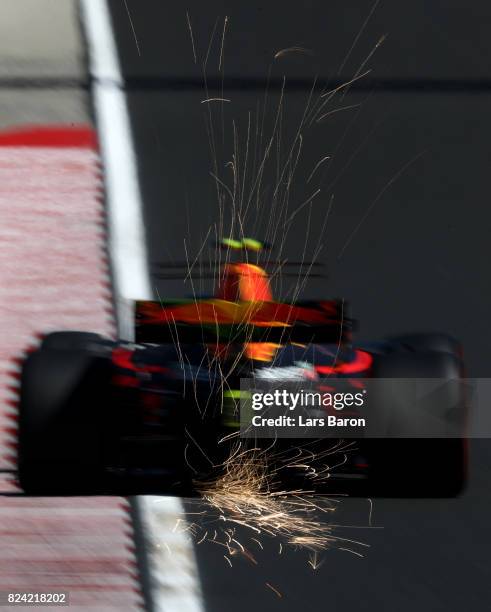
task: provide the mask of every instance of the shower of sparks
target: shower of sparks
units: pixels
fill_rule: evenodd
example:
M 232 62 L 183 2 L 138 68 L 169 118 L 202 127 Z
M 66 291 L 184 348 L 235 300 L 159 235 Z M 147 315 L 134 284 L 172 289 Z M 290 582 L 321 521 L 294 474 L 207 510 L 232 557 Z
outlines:
M 387 37 L 387 34 L 383 34 L 379 39 L 368 55 L 366 57 L 359 67 L 354 77 L 355 79 L 359 76 L 366 65 L 380 46 L 384 43 Z M 342 100 L 348 91 L 347 87 L 344 91 Z
M 352 104 L 354 105 L 349 105 L 342 107 L 337 108 L 325 113 L 315 120 L 318 122 L 318 123 L 322 121 L 327 117 L 336 113 L 347 110 L 360 107 L 360 104 Z
M 193 32 L 190 17 L 188 12 L 186 11 L 187 22 L 191 41 L 194 60 L 195 65 L 197 62 L 197 58 L 195 45 Z
M 311 553 L 308 563 L 312 568 L 314 571 L 321 567 L 323 563 L 323 560 L 319 560 L 318 554 L 316 550 L 315 552 Z
M 361 79 L 370 74 L 371 70 L 368 70 L 363 73 L 356 76 L 351 79 L 340 84 L 340 85 L 333 89 L 322 93 L 320 97 L 323 98 L 328 97 L 332 97 L 336 93 L 344 89 L 353 83 Z
M 138 40 L 131 15 L 127 2 L 127 0 L 124 0 L 124 3 L 125 7 L 128 17 L 132 31 L 136 46 L 139 57 L 141 54 L 139 43 Z
M 346 548 L 342 547 L 338 547 L 338 550 L 348 552 L 356 556 L 363 558 L 364 556 L 364 555 L 351 549 Z
M 210 175 L 213 180 L 217 203 L 217 216 L 201 236 L 198 255 L 189 257 L 188 244 L 184 241 L 188 273 L 183 281 L 190 284 L 195 301 L 205 290 L 199 275 L 199 286 L 195 287 L 192 275 L 210 235 L 218 241 L 224 237 L 237 239 L 256 235 L 261 228 L 261 239 L 276 246 L 278 262 L 289 260 L 284 253 L 291 228 L 295 230 L 295 243 L 302 249 L 300 270 L 294 286 L 284 291 L 281 264 L 270 276 L 272 286 L 295 301 L 301 293 L 324 246 L 325 232 L 333 203 L 332 181 L 325 189 L 325 176 L 357 113 L 331 155 L 322 157 L 304 179 L 310 198 L 297 193 L 301 164 L 312 128 L 329 116 L 361 105 L 339 106 L 351 83 L 365 77 L 371 70 L 362 70 L 386 37 L 380 38 L 351 79 L 329 91 L 314 80 L 299 121 L 291 124 L 293 133 L 286 135 L 285 76 L 274 103 L 268 84 L 263 98 L 244 120 L 233 118 L 230 123 L 232 143 L 225 147 L 224 104 L 232 101 L 224 96 L 224 48 L 229 19 L 224 17 L 221 39 L 217 31 L 219 19 L 216 19 L 203 62 L 205 118 L 211 161 Z M 319 484 L 325 489 L 333 469 L 346 463 L 349 454 L 355 450 L 355 442 L 337 441 L 327 448 L 325 439 L 314 452 L 311 441 L 302 447 L 280 451 L 274 443 L 268 449 L 246 448 L 238 441 L 224 464 L 218 467 L 219 476 L 194 482 L 206 510 L 192 519 L 189 512 L 174 528 L 188 532 L 199 546 L 209 542 L 221 547 L 224 559 L 232 568 L 234 559 L 242 558 L 256 566 L 257 558 L 272 539 L 280 556 L 287 547 L 308 551 L 308 564 L 315 570 L 321 567 L 320 553 L 331 547 L 364 556 L 348 546 L 368 546 L 363 543 L 339 537 L 334 531 L 339 527 L 330 520 L 340 500 L 315 494 Z M 190 374 L 196 403 L 204 419 L 211 399 L 198 398 L 197 381 L 201 369 L 221 380 L 221 393 L 230 390 L 230 378 L 243 358 L 245 349 L 237 348 L 231 363 L 220 360 L 218 349 L 207 351 L 195 373 Z M 222 74 L 222 86 L 219 92 L 208 91 L 206 71 L 212 50 Z M 232 260 L 230 248 L 224 251 L 218 248 L 214 254 L 213 281 L 217 287 L 222 283 L 224 265 Z M 298 45 L 276 51 L 274 60 L 296 53 L 313 56 L 313 51 Z M 209 460 L 196 440 L 187 431 L 186 462 L 192 467 L 188 451 L 192 447 Z M 302 210 L 307 221 L 306 233 L 299 236 L 298 223 L 292 223 Z M 180 345 L 176 326 L 175 342 L 183 372 L 188 364 Z M 344 67 L 379 0 L 377 0 L 343 62 Z M 194 60 L 197 64 L 196 48 L 190 16 L 186 13 Z M 300 475 L 305 488 L 284 487 Z M 311 218 L 314 199 L 316 207 L 321 207 L 321 219 Z M 222 128 L 223 150 L 216 133 L 218 121 Z M 236 432 L 223 438 L 219 443 L 233 442 Z M 269 583 L 265 585 L 281 598 L 282 594 Z M 343 248 L 343 253 L 357 230 L 357 226 Z M 310 236 L 314 229 L 319 233 L 316 241 Z M 368 214 L 384 192 L 368 208 Z M 406 166 L 387 184 L 387 189 Z M 208 97 L 214 92 L 220 97 Z
M 400 168 L 384 186 L 373 201 L 371 203 L 360 220 L 350 234 L 343 246 L 338 255 L 338 259 L 339 261 L 362 225 L 366 220 L 375 206 L 394 182 L 415 162 L 424 155 L 425 151 L 422 151 L 413 157 Z
M 266 582 L 265 585 L 276 594 L 278 598 L 282 598 L 282 595 L 280 591 L 268 582 Z
M 352 44 L 345 57 L 338 70 L 338 75 L 342 73 L 343 69 L 347 62 L 352 52 L 356 46 L 358 42 L 370 19 L 377 8 L 380 0 L 376 0 L 371 9 L 369 13 L 354 39 Z
M 216 102 L 226 102 L 230 103 L 231 101 L 231 99 L 218 97 L 213 97 L 211 98 L 207 98 L 201 101 L 201 104 L 218 101 Z
M 222 69 L 223 57 L 225 41 L 226 27 L 227 29 L 228 20 L 228 16 L 226 16 L 224 20 L 224 23 L 222 35 L 220 52 L 219 65 L 219 70 L 221 70 Z
M 345 443 L 340 441 L 316 454 L 311 449 L 299 448 L 274 452 L 271 448 L 265 450 L 256 448 L 241 451 L 239 445 L 232 451 L 228 460 L 222 465 L 222 475 L 212 480 L 195 482 L 196 487 L 207 506 L 206 513 L 196 513 L 201 519 L 193 518 L 191 532 L 195 537 L 197 544 L 211 542 L 226 549 L 225 557 L 229 560 L 235 556 L 241 556 L 257 566 L 257 561 L 249 548 L 263 549 L 267 540 L 280 539 L 280 555 L 284 544 L 295 549 L 308 550 L 311 554 L 309 563 L 314 570 L 321 566 L 317 553 L 347 542 L 362 546 L 367 544 L 335 535 L 330 519 L 336 508 L 336 500 L 314 494 L 319 481 L 326 482 L 330 476 L 328 463 L 336 461 L 336 455 L 347 453 L 354 449 L 353 443 Z M 283 481 L 299 471 L 305 475 L 305 480 L 313 485 L 310 489 L 285 489 L 282 485 Z M 194 513 L 188 513 L 189 519 Z
M 304 209 L 304 207 L 308 205 L 311 201 L 315 199 L 317 195 L 321 192 L 321 189 L 319 188 L 304 202 L 297 208 L 287 220 L 285 223 L 285 226 L 289 224 L 300 211 Z
M 313 169 L 306 182 L 307 182 L 307 185 L 313 177 L 315 173 L 324 161 L 331 159 L 331 157 L 329 154 L 328 156 L 324 156 L 321 160 L 319 160 Z
M 299 53 L 311 56 L 315 55 L 312 49 L 309 49 L 298 46 L 293 46 L 288 48 L 282 49 L 275 53 L 274 58 L 275 60 L 288 54 L 293 53 Z

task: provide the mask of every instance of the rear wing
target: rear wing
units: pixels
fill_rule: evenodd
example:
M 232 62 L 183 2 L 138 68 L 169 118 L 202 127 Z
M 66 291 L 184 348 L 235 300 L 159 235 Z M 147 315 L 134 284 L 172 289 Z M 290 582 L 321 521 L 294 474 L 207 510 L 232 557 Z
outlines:
M 188 261 L 161 262 L 155 264 L 155 269 L 152 273 L 153 277 L 165 280 L 184 280 L 189 278 L 217 280 L 222 273 L 223 266 L 231 263 L 257 263 L 252 260 L 242 259 L 240 261 L 234 262 L 229 258 L 222 260 L 215 259 Z M 258 260 L 257 264 L 273 277 L 302 279 L 303 278 L 326 278 L 326 274 L 323 272 L 324 264 L 319 262 L 305 261 L 293 261 L 276 259 Z
M 347 315 L 347 306 L 343 300 L 333 300 L 313 302 L 298 302 L 294 304 L 282 302 L 232 302 L 216 299 L 209 300 L 153 301 L 137 301 L 135 305 L 135 342 L 158 343 L 228 343 L 269 342 L 284 344 L 293 342 L 300 343 L 336 343 L 350 341 L 353 322 Z

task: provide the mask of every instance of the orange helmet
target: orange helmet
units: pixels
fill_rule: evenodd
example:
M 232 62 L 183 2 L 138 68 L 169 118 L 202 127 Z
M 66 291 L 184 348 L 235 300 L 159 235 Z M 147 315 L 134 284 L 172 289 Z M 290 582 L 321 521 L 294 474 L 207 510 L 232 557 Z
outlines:
M 224 277 L 217 291 L 216 298 L 231 301 L 249 301 L 253 302 L 260 301 L 273 301 L 272 293 L 267 273 L 259 266 L 247 263 L 230 263 L 225 265 L 224 273 Z

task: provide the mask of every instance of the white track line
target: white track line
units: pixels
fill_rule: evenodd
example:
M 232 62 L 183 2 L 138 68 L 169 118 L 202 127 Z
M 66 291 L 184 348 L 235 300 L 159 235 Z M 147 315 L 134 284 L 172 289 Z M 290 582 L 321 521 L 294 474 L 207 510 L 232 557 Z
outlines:
M 82 0 L 81 4 L 86 35 L 88 40 L 90 68 L 94 83 L 93 91 L 98 130 L 105 173 L 110 239 L 110 252 L 118 293 L 125 298 L 151 298 L 152 294 L 147 264 L 146 242 L 142 214 L 141 197 L 137 175 L 135 155 L 133 149 L 130 123 L 116 47 L 112 34 L 110 14 L 105 0 Z
M 142 213 L 142 205 L 130 124 L 118 56 L 112 32 L 111 18 L 106 0 L 81 0 L 82 19 L 88 44 L 90 71 L 94 80 L 93 95 L 106 184 L 109 250 L 114 280 L 119 335 L 129 340 L 133 332 L 132 300 L 152 297 Z M 193 547 L 188 535 L 173 529 L 178 519 L 182 520 L 184 510 L 179 498 L 139 497 L 141 513 L 150 551 L 152 597 L 156 609 L 167 612 L 200 612 L 204 610 Z

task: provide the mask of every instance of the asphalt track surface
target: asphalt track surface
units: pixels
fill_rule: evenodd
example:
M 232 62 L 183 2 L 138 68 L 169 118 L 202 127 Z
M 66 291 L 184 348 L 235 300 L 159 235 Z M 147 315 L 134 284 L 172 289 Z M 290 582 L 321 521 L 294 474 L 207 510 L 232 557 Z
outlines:
M 193 55 L 185 8 L 155 1 L 111 3 L 122 68 L 127 80 L 127 93 L 143 195 L 148 251 L 153 271 L 159 262 L 193 259 L 219 217 L 206 122 L 208 108 L 212 105 L 220 176 L 229 181 L 223 162 L 231 158 L 233 138 L 232 119 L 237 123 L 243 156 L 248 117 L 262 103 L 270 60 L 278 50 L 298 46 L 315 50 L 316 56 L 305 53 L 285 54 L 274 65 L 264 129 L 271 130 L 283 75 L 287 76 L 284 98 L 283 143 L 302 114 L 315 73 L 331 77 L 334 84 L 352 78 L 382 34 L 390 35 L 365 66 L 375 68 L 367 85 L 358 85 L 327 110 L 362 104 L 333 114 L 309 132 L 298 168 L 299 179 L 292 193 L 291 213 L 321 185 L 321 194 L 298 214 L 289 232 L 277 231 L 284 240 L 283 255 L 296 259 L 313 256 L 317 244 L 324 245 L 318 258 L 327 265 L 328 278 L 307 283 L 305 297 L 339 295 L 350 301 L 364 340 L 402 332 L 434 330 L 448 332 L 463 340 L 469 376 L 489 376 L 491 288 L 488 271 L 489 229 L 490 87 L 483 58 L 489 54 L 489 41 L 482 26 L 491 10 L 483 3 L 470 14 L 456 1 L 441 9 L 417 1 L 404 9 L 388 4 L 376 8 L 341 74 L 336 73 L 373 4 L 356 1 L 346 12 L 344 3 L 255 3 L 241 3 L 231 11 L 224 3 L 188 4 L 198 62 L 206 55 L 215 20 L 219 17 L 206 71 L 211 87 L 207 93 Z M 490 508 L 491 445 L 488 439 L 470 443 L 470 486 L 458 500 L 377 499 L 369 522 L 369 501 L 361 499 L 343 500 L 334 522 L 358 527 L 340 529 L 340 535 L 370 544 L 370 548 L 354 548 L 365 557 L 335 549 L 323 555 L 323 564 L 314 572 L 301 552 L 286 551 L 278 555 L 278 543 L 270 542 L 257 555 L 258 566 L 239 559 L 230 569 L 219 547 L 202 543 L 196 550 L 206 607 L 210 611 L 332 609 L 343 612 L 383 609 L 438 611 L 486 609 L 491 601 Z M 246 233 L 269 233 L 267 193 L 256 212 L 245 219 Z M 159 294 L 171 297 L 192 293 L 193 288 L 180 282 L 154 278 Z M 324 183 L 306 181 L 318 159 L 333 154 L 332 162 L 323 165 Z M 223 57 L 220 43 L 225 15 L 229 15 Z M 232 100 L 226 103 L 200 103 L 203 99 L 217 96 Z M 226 65 L 223 92 L 221 88 L 220 56 Z M 326 227 L 323 222 L 333 194 L 334 199 Z M 266 585 L 267 581 L 282 593 L 281 599 Z M 198 285 L 194 289 L 207 293 L 209 285 Z

